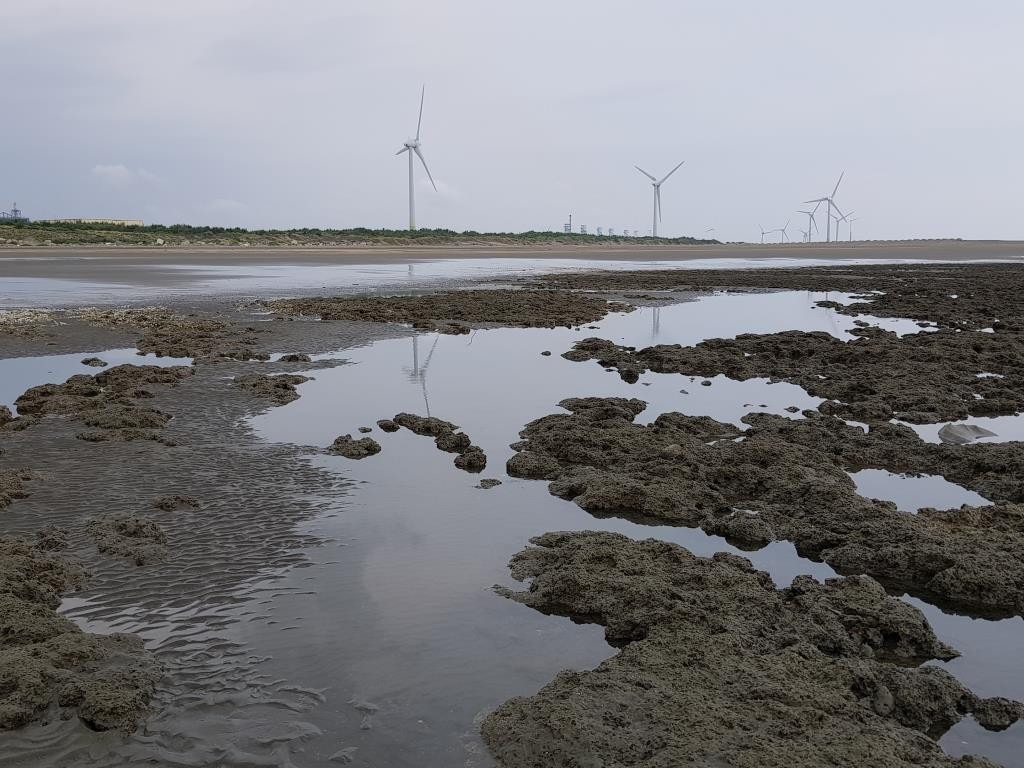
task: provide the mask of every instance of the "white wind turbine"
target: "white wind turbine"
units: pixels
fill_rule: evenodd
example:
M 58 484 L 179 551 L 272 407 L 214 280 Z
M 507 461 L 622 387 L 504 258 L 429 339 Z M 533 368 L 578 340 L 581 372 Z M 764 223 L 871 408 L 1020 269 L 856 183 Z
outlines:
M 661 200 L 660 189 L 662 184 L 680 167 L 686 162 L 682 161 L 660 180 L 638 166 L 634 166 L 636 169 L 650 179 L 654 190 L 653 209 L 653 221 L 652 232 L 654 238 L 658 237 L 657 227 L 658 223 L 661 218 Z
M 860 217 L 852 217 L 848 214 L 847 220 L 849 228 L 849 241 L 852 242 L 853 238 L 853 222 L 858 221 Z
M 817 226 L 815 218 L 815 214 L 820 204 L 819 202 L 812 211 L 800 210 L 797 212 L 808 216 L 808 228 L 806 232 L 802 231 L 806 236 L 806 241 L 811 242 L 812 233 L 817 231 Z
M 852 230 L 852 226 L 849 222 L 853 220 L 849 217 L 855 212 L 851 211 L 844 215 L 834 215 L 833 218 L 835 222 L 835 239 L 838 243 L 840 236 L 840 224 L 845 221 Z
M 826 220 L 826 242 L 831 242 L 831 219 L 836 218 L 832 213 L 833 208 L 842 216 L 843 214 L 835 203 L 833 199 L 846 172 L 842 172 L 833 190 L 831 195 L 825 196 L 821 198 L 804 201 L 804 203 L 815 203 L 819 204 L 823 202 L 827 203 Z
M 773 230 L 780 233 L 780 242 L 784 243 L 789 241 L 788 230 L 791 220 L 787 220 L 786 225 L 782 228 Z
M 423 86 L 416 134 L 415 138 L 407 140 L 402 149 L 395 154 L 408 153 L 409 201 L 409 230 L 416 230 L 415 219 L 414 169 L 414 154 L 419 158 L 435 191 L 438 191 L 428 168 L 421 150 L 420 133 L 425 92 L 425 86 Z

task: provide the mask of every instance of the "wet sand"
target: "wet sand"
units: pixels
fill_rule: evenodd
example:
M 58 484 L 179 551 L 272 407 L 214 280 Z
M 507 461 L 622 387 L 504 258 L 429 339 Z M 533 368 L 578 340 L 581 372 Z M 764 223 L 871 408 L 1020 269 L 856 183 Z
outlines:
M 217 277 L 224 278 L 244 274 L 247 266 L 289 265 L 320 266 L 416 264 L 441 260 L 518 259 L 641 262 L 655 261 L 746 260 L 885 260 L 922 259 L 946 261 L 1024 260 L 1024 243 L 1013 241 L 909 241 L 771 245 L 767 244 L 676 245 L 511 247 L 507 246 L 328 248 L 204 248 L 184 247 L 168 248 L 90 247 L 86 246 L 0 248 L 0 278 L 38 278 L 104 282 L 140 281 L 151 287 L 171 286 L 190 279 L 188 267 L 216 267 L 225 270 Z M 144 266 L 144 273 L 131 271 Z
M 599 376 L 626 398 L 659 399 L 667 388 L 713 392 L 769 377 L 792 380 L 771 416 L 742 416 L 758 406 L 740 401 L 730 423 L 673 415 L 633 425 L 634 411 L 548 415 L 557 404 L 522 361 L 505 375 L 507 404 L 477 399 L 472 366 L 457 376 L 472 410 L 460 416 L 458 398 L 429 397 L 426 370 L 438 344 L 413 345 L 408 381 L 425 409 L 466 427 L 469 438 L 408 413 L 393 418 L 409 427 L 389 434 L 391 415 L 420 404 L 390 401 L 385 382 L 345 375 L 373 360 L 366 342 L 409 338 L 409 329 L 390 324 L 396 302 L 380 302 L 357 321 L 349 315 L 323 322 L 223 300 L 199 308 L 59 314 L 0 336 L 0 353 L 97 352 L 131 343 L 141 350 L 195 359 L 190 371 L 109 366 L 31 391 L 0 431 L 0 471 L 19 473 L 1 520 L 3 533 L 33 536 L 49 523 L 67 529 L 66 556 L 93 572 L 82 603 L 65 602 L 77 620 L 103 636 L 116 629 L 140 634 L 165 677 L 144 708 L 152 714 L 136 737 L 96 736 L 55 698 L 29 727 L 0 736 L 0 755 L 15 766 L 123 764 L 159 759 L 281 765 L 487 765 L 472 716 L 518 694 L 483 723 L 488 745 L 504 766 L 612 763 L 635 759 L 621 745 L 641 744 L 676 761 L 711 755 L 723 765 L 768 764 L 785 753 L 775 736 L 803 744 L 805 764 L 856 764 L 840 750 L 821 752 L 812 737 L 826 721 L 830 739 L 885 758 L 877 764 L 978 765 L 945 757 L 934 738 L 964 722 L 1011 730 L 998 755 L 1013 754 L 1017 705 L 985 697 L 921 661 L 951 656 L 924 618 L 894 599 L 908 583 L 934 620 L 938 603 L 958 612 L 1021 615 L 1020 551 L 1020 444 L 931 445 L 887 419 L 1012 413 L 1020 403 L 1019 279 L 1016 268 L 975 266 L 745 273 L 639 273 L 548 278 L 533 285 L 601 291 L 647 309 L 620 316 L 657 325 L 655 307 L 683 300 L 710 286 L 887 291 L 862 309 L 831 301 L 815 311 L 843 323 L 841 349 L 817 333 L 789 333 L 786 347 L 773 346 L 770 332 L 712 346 L 694 371 L 691 347 L 643 350 L 615 335 L 596 355 L 612 373 L 589 361 L 604 320 L 570 306 L 566 324 L 594 321 L 596 328 L 502 330 L 509 360 L 518 334 L 536 334 L 531 358 L 559 373 L 571 395 L 591 395 Z M 526 544 L 516 517 L 550 530 L 616 525 L 617 516 L 674 523 L 688 551 L 580 533 L 547 536 L 516 558 L 514 575 L 534 579 L 528 593 L 487 594 L 489 570 L 460 581 L 464 549 L 480 548 L 493 569 Z M 899 517 L 895 505 L 861 499 L 846 472 L 863 467 L 936 474 L 980 492 L 997 505 Z M 476 663 L 465 688 L 426 690 L 446 680 L 415 660 L 426 644 L 410 617 L 419 617 L 443 648 L 449 623 L 485 633 L 491 620 L 521 647 Z M 510 315 L 507 292 L 496 291 L 492 307 L 477 292 L 463 317 L 454 292 L 399 318 L 440 328 L 457 321 L 471 332 L 443 338 L 472 354 L 476 327 L 559 324 L 546 306 L 533 318 Z M 771 548 L 793 541 L 843 570 L 872 572 L 892 595 L 867 576 L 785 589 L 741 563 L 720 535 L 747 549 L 758 568 L 769 568 Z M 430 534 L 408 530 L 412 520 L 447 537 L 447 487 L 463 484 L 457 527 L 480 527 L 480 539 L 445 541 L 430 579 L 414 566 L 386 560 L 370 570 L 365 540 L 410 540 L 407 557 L 423 551 Z M 526 439 L 512 454 L 534 459 L 534 472 L 511 466 L 500 487 L 484 492 L 452 465 L 451 451 L 478 440 L 496 469 L 520 429 Z M 590 650 L 562 656 L 576 669 L 536 692 L 560 667 L 549 634 L 522 640 L 522 627 L 559 627 L 558 614 L 600 624 L 621 652 L 573 634 L 567 640 Z M 916 386 L 912 410 L 902 400 L 908 388 L 867 386 L 880 366 L 842 364 L 855 345 L 875 344 L 904 355 L 898 369 Z M 707 669 L 736 669 L 762 699 L 738 701 L 731 681 L 681 668 L 673 659 L 722 643 Z M 442 580 L 440 593 L 473 594 L 467 618 L 417 598 L 434 579 Z M 253 658 L 268 643 L 284 658 L 305 647 L 309 674 L 265 676 L 280 663 Z M 348 431 L 381 447 L 358 460 L 330 454 L 331 441 Z M 695 688 L 708 692 L 688 742 L 666 733 L 664 723 L 688 716 Z M 364 398 L 351 382 L 382 389 L 374 408 L 332 419 L 337 402 Z M 358 562 L 395 596 L 390 603 L 368 582 L 344 581 Z M 751 717 L 760 723 L 754 740 L 724 733 L 727 723 Z M 904 336 L 880 330 L 887 316 L 938 324 L 928 332 L 904 320 Z M 614 713 L 654 691 L 661 703 L 625 717 Z M 253 417 L 294 434 L 294 439 L 261 439 Z M 829 384 L 790 362 L 804 355 L 820 364 Z M 369 668 L 392 684 L 363 699 Z M 436 710 L 450 697 L 450 723 L 435 732 Z M 828 567 L 801 559 L 797 573 L 832 573 Z M 312 573 L 326 552 L 334 581 Z M 857 508 L 861 529 L 832 511 Z M 945 355 L 956 381 L 935 374 Z M 794 677 L 807 704 L 794 712 Z M 842 420 L 855 416 L 871 426 L 869 433 Z M 455 679 L 470 658 L 444 668 Z M 979 365 L 1004 378 L 975 378 Z M 757 604 L 757 620 L 734 606 Z M 381 420 L 371 439 L 356 433 Z M 715 562 L 692 557 L 730 551 Z M 712 579 L 722 590 L 692 589 Z M 410 689 L 409 668 L 424 685 Z M 363 516 L 352 506 L 374 499 Z M 316 687 L 327 676 L 336 689 Z

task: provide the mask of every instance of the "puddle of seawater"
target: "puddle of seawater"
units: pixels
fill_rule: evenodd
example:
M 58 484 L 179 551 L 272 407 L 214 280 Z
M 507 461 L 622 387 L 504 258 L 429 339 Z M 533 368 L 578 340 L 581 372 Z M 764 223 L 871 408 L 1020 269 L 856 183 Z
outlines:
M 121 364 L 146 365 L 165 367 L 181 365 L 191 365 L 192 360 L 188 358 L 159 357 L 154 354 L 140 354 L 134 347 L 81 353 L 0 359 L 0 405 L 7 405 L 15 414 L 14 401 L 29 388 L 46 383 L 62 383 L 72 376 L 78 374 L 93 375 Z M 81 360 L 96 356 L 109 364 L 104 368 L 84 365 Z
M 562 668 L 587 669 L 612 654 L 599 629 L 541 615 L 498 597 L 487 588 L 494 583 L 513 585 L 505 564 L 532 536 L 551 530 L 602 530 L 675 542 L 704 557 L 723 550 L 743 555 L 785 587 L 800 573 L 823 579 L 835 575 L 829 566 L 798 557 L 792 544 L 778 541 L 757 552 L 740 552 L 720 538 L 692 529 L 596 518 L 546 492 L 546 483 L 509 478 L 503 469 L 519 430 L 532 419 L 557 411 L 556 402 L 570 396 L 637 396 L 650 404 L 637 421 L 647 422 L 666 410 L 709 416 L 736 424 L 744 414 L 761 409 L 792 417 L 784 407 L 813 408 L 819 401 L 796 386 L 714 377 L 706 387 L 699 378 L 647 373 L 632 385 L 592 364 L 569 363 L 559 356 L 576 339 L 598 334 L 636 347 L 654 343 L 694 343 L 706 337 L 765 331 L 786 302 L 793 304 L 782 324 L 842 334 L 849 330 L 842 319 L 833 324 L 826 309 L 811 309 L 816 296 L 788 291 L 783 294 L 719 295 L 684 304 L 608 317 L 591 330 L 494 329 L 459 337 L 427 336 L 385 341 L 343 353 L 351 364 L 309 373 L 314 379 L 300 386 L 300 399 L 255 418 L 252 426 L 264 439 L 324 448 L 337 436 L 371 425 L 383 452 L 360 462 L 315 453 L 311 461 L 359 482 L 353 502 L 315 522 L 313 532 L 338 543 L 309 553 L 320 566 L 286 576 L 289 593 L 270 608 L 281 633 L 250 623 L 239 637 L 270 655 L 269 674 L 328 686 L 327 703 L 309 715 L 327 735 L 310 741 L 311 754 L 322 758 L 343 747 L 354 745 L 365 764 L 440 765 L 461 762 L 477 748 L 473 719 L 511 696 L 533 693 Z M 382 434 L 374 422 L 403 411 L 434 415 L 458 423 L 488 455 L 489 467 L 480 475 L 464 474 L 428 439 L 406 431 Z M 370 730 L 359 730 L 350 698 L 366 699 L 381 707 Z M 988 659 L 965 647 L 961 670 L 984 669 Z M 474 487 L 480 477 L 497 477 L 504 484 L 486 492 Z
M 975 492 L 955 484 L 940 476 L 899 474 L 877 469 L 867 469 L 848 473 L 855 483 L 859 494 L 867 498 L 894 502 L 900 511 L 915 513 L 921 509 L 929 507 L 942 510 L 958 509 L 963 505 L 986 506 L 992 503 Z
M 948 425 L 971 425 L 983 428 L 995 434 L 988 436 L 975 438 L 972 442 L 984 442 L 989 443 L 1019 441 L 1024 441 L 1024 414 L 1016 414 L 994 417 L 972 417 L 962 420 L 929 424 L 915 424 L 899 421 L 894 421 L 915 431 L 922 440 L 931 443 L 943 443 L 938 431 Z
M 705 259 L 625 261 L 619 260 L 595 260 L 589 257 L 560 259 L 501 257 L 446 259 L 442 249 L 433 260 L 426 251 L 412 251 L 409 262 L 349 264 L 305 264 L 288 262 L 289 256 L 283 256 L 280 264 L 255 263 L 230 265 L 216 264 L 120 264 L 113 283 L 60 276 L 60 269 L 49 269 L 52 258 L 42 257 L 53 276 L 13 277 L 4 278 L 5 293 L 0 297 L 0 307 L 74 306 L 118 303 L 156 296 L 165 301 L 168 297 L 219 294 L 247 294 L 280 295 L 324 289 L 334 293 L 356 293 L 440 284 L 446 281 L 518 276 L 597 269 L 615 270 L 791 268 L 866 264 L 904 264 L 933 263 L 928 259 L 709 258 Z M 85 258 L 99 265 L 98 274 L 106 274 L 102 264 L 123 256 L 94 256 Z M 394 250 L 382 250 L 390 258 L 396 258 Z M 80 262 L 84 257 L 71 253 L 68 257 Z M 36 258 L 19 256 L 18 261 L 32 261 Z

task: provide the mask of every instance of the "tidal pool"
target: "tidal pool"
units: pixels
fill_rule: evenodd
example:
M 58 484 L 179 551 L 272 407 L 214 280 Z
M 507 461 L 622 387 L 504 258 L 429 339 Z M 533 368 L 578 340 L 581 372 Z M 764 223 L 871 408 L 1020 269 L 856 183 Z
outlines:
M 747 557 L 784 587 L 799 573 L 822 579 L 835 575 L 829 566 L 799 557 L 790 543 L 776 542 L 756 552 L 743 552 L 699 530 L 596 517 L 547 493 L 546 483 L 510 478 L 503 469 L 519 430 L 532 419 L 557 411 L 557 401 L 570 396 L 638 397 L 649 403 L 637 421 L 648 422 L 667 410 L 711 417 L 740 426 L 743 415 L 760 410 L 794 418 L 820 402 L 795 385 L 647 373 L 632 385 L 592 364 L 571 363 L 559 357 L 575 340 L 596 334 L 635 347 L 658 343 L 692 344 L 711 337 L 787 329 L 820 330 L 848 339 L 853 319 L 813 305 L 822 295 L 788 292 L 768 294 L 720 294 L 685 303 L 613 316 L 581 330 L 501 329 L 477 331 L 467 336 L 415 336 L 342 352 L 347 365 L 309 372 L 299 400 L 254 418 L 253 427 L 264 439 L 310 446 L 312 462 L 357 482 L 353 503 L 316 523 L 316 533 L 344 544 L 344 559 L 285 579 L 293 595 L 271 608 L 290 632 L 261 636 L 260 645 L 271 642 L 269 667 L 292 680 L 317 680 L 329 688 L 326 703 L 308 715 L 328 737 L 313 737 L 309 747 L 320 755 L 354 747 L 357 764 L 441 765 L 458 759 L 488 765 L 472 724 L 505 698 L 534 692 L 562 668 L 590 668 L 613 653 L 598 628 L 534 613 L 489 591 L 490 584 L 512 585 L 505 563 L 535 535 L 550 530 L 603 530 L 673 541 L 702 556 L 725 550 Z M 488 455 L 488 467 L 480 476 L 463 473 L 429 439 L 404 430 L 384 435 L 374 423 L 404 410 L 456 422 Z M 1016 659 L 1012 647 L 984 642 L 993 629 L 1016 626 L 992 622 L 956 626 L 956 645 L 964 655 L 948 667 L 963 679 L 984 679 Z M 356 432 L 369 425 L 383 452 L 358 462 L 319 453 L 338 435 Z M 962 727 L 953 737 L 999 760 L 1020 746 L 1020 730 L 977 736 Z M 906 505 L 934 506 L 935 488 L 902 487 Z M 376 707 L 365 731 L 352 703 L 362 700 Z M 917 325 L 885 320 L 894 331 L 919 332 Z M 475 487 L 482 476 L 503 482 L 489 491 Z
M 789 292 L 721 293 L 686 302 L 615 315 L 582 329 L 492 329 L 461 336 L 412 335 L 315 356 L 314 362 L 335 361 L 335 367 L 311 367 L 296 401 L 249 418 L 246 425 L 269 447 L 296 446 L 310 466 L 332 473 L 346 493 L 315 498 L 321 512 L 298 530 L 325 543 L 305 549 L 306 567 L 267 567 L 258 580 L 207 605 L 198 598 L 167 607 L 147 598 L 141 571 L 137 594 L 111 602 L 98 595 L 66 598 L 62 611 L 88 630 L 139 632 L 149 646 L 173 661 L 172 678 L 192 680 L 181 712 L 158 715 L 132 739 L 132 754 L 155 755 L 167 765 L 404 766 L 492 766 L 476 730 L 480 717 L 509 697 L 534 693 L 563 669 L 588 669 L 617 652 L 604 641 L 602 628 L 540 613 L 494 594 L 494 584 L 520 587 L 510 578 L 506 562 L 534 536 L 552 530 L 599 530 L 672 541 L 703 557 L 724 551 L 745 556 L 783 587 L 803 573 L 822 580 L 835 575 L 830 566 L 800 557 L 787 541 L 743 553 L 719 537 L 694 529 L 595 516 L 548 493 L 546 483 L 510 478 L 504 468 L 520 429 L 533 419 L 556 412 L 562 398 L 585 396 L 639 397 L 649 404 L 637 421 L 648 423 L 666 410 L 707 416 L 742 427 L 746 413 L 766 412 L 797 419 L 823 402 L 794 384 L 646 373 L 633 385 L 594 364 L 568 362 L 559 356 L 577 340 L 596 335 L 627 345 L 693 344 L 709 338 L 792 330 L 822 331 L 844 340 L 853 340 L 858 321 L 904 334 L 928 331 L 909 320 L 846 316 L 815 305 L 821 300 L 850 303 L 850 295 Z M 903 597 L 924 611 L 941 637 L 963 653 L 943 666 L 982 695 L 1024 696 L 1018 653 L 1022 620 L 987 621 L 949 614 L 915 598 Z M 457 423 L 488 456 L 488 468 L 478 475 L 463 472 L 431 440 L 404 430 L 384 435 L 375 422 L 404 410 Z M 1024 727 L 990 734 L 966 719 L 940 742 L 952 753 L 978 752 L 1010 765 L 1024 749 Z M 81 372 L 81 358 L 96 355 L 110 362 L 149 362 L 126 349 L 122 360 L 109 351 L 6 361 L 18 389 Z M 951 489 L 884 478 L 861 493 L 897 495 L 903 507 L 945 506 Z M 357 462 L 322 453 L 334 438 L 363 426 L 382 445 L 382 453 Z M 92 748 L 89 765 L 121 765 L 107 741 Z M 26 736 L 22 754 L 51 744 L 46 729 Z M 481 478 L 499 479 L 502 485 L 486 490 L 477 487 Z M 224 675 L 221 650 L 239 674 Z M 202 753 L 179 746 L 199 739 Z

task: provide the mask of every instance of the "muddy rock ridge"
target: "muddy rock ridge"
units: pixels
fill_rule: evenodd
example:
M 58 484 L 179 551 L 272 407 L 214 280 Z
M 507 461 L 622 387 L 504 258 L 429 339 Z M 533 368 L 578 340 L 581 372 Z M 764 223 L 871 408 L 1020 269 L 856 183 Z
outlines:
M 403 426 L 418 435 L 433 437 L 436 446 L 443 451 L 457 454 L 453 462 L 456 467 L 470 473 L 480 473 L 486 468 L 487 459 L 483 449 L 472 443 L 470 437 L 459 430 L 458 426 L 450 422 L 434 417 L 426 417 L 404 412 L 398 414 L 392 419 L 379 421 L 378 425 L 384 432 L 392 432 Z
M 744 559 L 724 553 L 701 559 L 679 546 L 655 540 L 635 541 L 614 533 L 545 533 L 511 560 L 512 575 L 531 584 L 525 592 L 500 592 L 537 610 L 603 625 L 609 641 L 623 649 L 590 672 L 562 672 L 534 696 L 510 699 L 482 722 L 482 737 L 503 768 L 552 768 L 556 766 L 697 765 L 797 768 L 825 765 L 899 767 L 992 766 L 985 758 L 949 758 L 933 739 L 970 712 L 985 728 L 1002 729 L 1022 717 L 1024 705 L 1006 699 L 980 699 L 940 668 L 917 666 L 927 659 L 947 659 L 955 652 L 940 642 L 918 610 L 889 596 L 869 577 L 839 578 L 821 584 L 804 575 L 782 590 Z
M 8 430 L 26 428 L 45 416 L 67 416 L 97 429 L 78 435 L 81 439 L 93 441 L 120 439 L 124 440 L 141 439 L 161 440 L 158 433 L 170 420 L 170 416 L 138 402 L 154 397 L 153 386 L 174 386 L 193 375 L 194 369 L 187 366 L 169 367 L 122 365 L 101 371 L 93 376 L 83 374 L 72 376 L 64 384 L 44 384 L 30 388 L 15 401 L 20 416 L 0 428 Z
M 923 510 L 915 515 L 900 512 L 892 503 L 865 499 L 844 469 L 843 454 L 830 449 L 830 442 L 797 421 L 788 426 L 782 417 L 746 417 L 753 426 L 745 432 L 707 417 L 694 417 L 672 412 L 663 414 L 648 425 L 637 424 L 634 419 L 646 406 L 643 400 L 618 398 L 572 398 L 559 404 L 568 411 L 539 418 L 525 427 L 506 468 L 511 476 L 548 480 L 550 492 L 596 514 L 639 518 L 705 529 L 744 548 L 757 549 L 775 540 L 792 541 L 802 556 L 823 560 L 841 573 L 864 573 L 974 614 L 1024 614 L 1024 505 L 1011 501 L 947 511 Z M 989 491 L 1006 487 L 1019 499 L 1019 481 L 984 483 Z M 854 430 L 833 417 L 820 417 L 832 425 Z M 844 462 L 854 463 L 853 452 Z
M 105 327 L 138 329 L 143 334 L 137 343 L 140 352 L 169 357 L 193 358 L 195 364 L 252 360 L 269 360 L 269 355 L 261 346 L 264 329 L 197 314 L 180 314 L 161 306 L 135 309 L 90 309 L 77 312 L 77 316 L 89 323 Z
M 114 515 L 90 520 L 86 526 L 86 532 L 95 543 L 99 552 L 108 556 L 124 558 L 138 566 L 148 565 L 163 562 L 168 556 L 167 537 L 160 525 L 151 519 L 136 515 Z
M 919 424 L 981 416 L 1012 414 L 1024 409 L 1024 338 L 974 332 L 960 333 L 948 330 L 902 336 L 876 329 L 861 329 L 854 341 L 842 341 L 826 333 L 791 331 L 767 335 L 745 334 L 733 339 L 712 339 L 690 347 L 659 345 L 637 350 L 597 338 L 584 339 L 562 356 L 573 361 L 595 360 L 604 368 L 615 368 L 626 382 L 635 382 L 643 372 L 709 377 L 721 374 L 736 380 L 761 378 L 798 384 L 810 394 L 828 401 L 822 409 L 851 420 L 870 423 L 896 419 Z M 997 373 L 1000 377 L 978 377 L 979 373 Z
M 349 433 L 336 438 L 326 452 L 355 460 L 359 460 L 377 454 L 382 450 L 380 444 L 372 438 L 366 437 L 354 439 Z
M 298 385 L 310 380 L 308 377 L 292 374 L 282 374 L 270 375 L 255 373 L 236 376 L 233 381 L 234 386 L 256 397 L 268 400 L 276 405 L 284 405 L 301 397 L 296 390 Z
M 464 290 L 413 296 L 323 297 L 266 301 L 266 306 L 280 315 L 294 317 L 317 317 L 326 321 L 338 320 L 410 324 L 417 329 L 452 334 L 468 333 L 473 327 L 500 326 L 523 327 L 545 327 L 574 326 L 599 320 L 611 311 L 631 311 L 631 305 L 573 292 L 526 290 Z
M 62 531 L 45 529 L 35 543 L 12 537 L 0 537 L 0 729 L 19 728 L 33 721 L 77 715 L 90 729 L 133 731 L 147 712 L 160 671 L 137 637 L 123 634 L 99 635 L 86 633 L 56 612 L 62 593 L 79 588 L 88 576 L 82 569 L 51 551 L 63 548 L 67 537 Z

